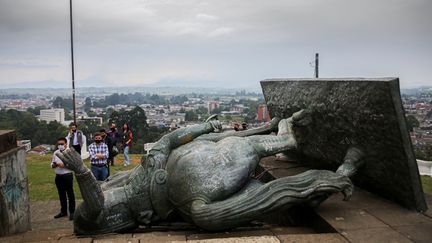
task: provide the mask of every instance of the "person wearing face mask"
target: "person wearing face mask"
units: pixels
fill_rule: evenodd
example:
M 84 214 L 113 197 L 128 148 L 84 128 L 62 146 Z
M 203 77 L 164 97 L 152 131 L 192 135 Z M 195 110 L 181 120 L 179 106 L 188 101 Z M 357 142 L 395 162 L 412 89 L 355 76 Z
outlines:
M 114 166 L 114 159 L 115 157 L 118 153 L 117 143 L 120 139 L 120 134 L 118 133 L 116 125 L 113 122 L 110 127 L 110 131 L 107 134 L 107 138 L 109 139 L 110 143 L 107 143 L 109 149 L 109 153 L 108 164 L 109 162 L 111 166 Z
M 91 171 L 95 178 L 100 181 L 104 181 L 108 176 L 108 173 L 107 160 L 109 156 L 108 146 L 103 142 L 103 134 L 99 132 L 97 132 L 94 136 L 94 143 L 90 144 L 88 148 L 90 155 Z
M 66 138 L 62 137 L 57 140 L 57 147 L 58 149 L 54 152 L 51 164 L 51 166 L 54 170 L 56 175 L 55 178 L 55 182 L 59 196 L 61 208 L 61 212 L 54 216 L 54 218 L 59 218 L 67 216 L 67 197 L 69 200 L 69 220 L 73 220 L 75 209 L 75 198 L 73 186 L 73 175 L 71 170 L 67 169 L 62 161 L 56 156 L 56 152 L 63 152 L 67 146 L 67 142 Z
M 80 155 L 81 153 L 81 149 L 83 145 L 83 132 L 77 129 L 77 125 L 75 123 L 71 123 L 70 125 L 70 129 L 69 133 L 66 138 L 69 142 L 69 146 L 74 148 Z

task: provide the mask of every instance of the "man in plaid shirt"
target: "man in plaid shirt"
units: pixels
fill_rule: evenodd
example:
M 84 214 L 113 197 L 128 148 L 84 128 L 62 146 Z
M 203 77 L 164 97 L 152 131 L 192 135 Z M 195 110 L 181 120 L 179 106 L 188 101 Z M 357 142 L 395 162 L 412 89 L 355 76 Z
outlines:
M 104 181 L 108 176 L 107 160 L 109 156 L 108 147 L 105 143 L 102 142 L 102 134 L 98 132 L 99 133 L 95 133 L 94 138 L 94 143 L 90 144 L 88 148 L 90 155 L 91 171 L 95 178 L 100 181 Z

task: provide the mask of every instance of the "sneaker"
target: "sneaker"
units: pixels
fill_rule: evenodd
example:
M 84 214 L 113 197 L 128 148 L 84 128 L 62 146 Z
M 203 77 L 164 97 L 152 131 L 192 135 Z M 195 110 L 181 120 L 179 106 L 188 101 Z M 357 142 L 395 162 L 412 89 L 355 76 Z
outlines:
M 54 216 L 55 219 L 67 216 L 67 214 L 65 213 L 60 213 Z
M 71 220 L 71 222 L 74 218 L 74 213 L 71 213 L 69 216 L 69 220 Z
M 124 164 L 124 167 L 127 167 L 128 165 L 129 164 Z

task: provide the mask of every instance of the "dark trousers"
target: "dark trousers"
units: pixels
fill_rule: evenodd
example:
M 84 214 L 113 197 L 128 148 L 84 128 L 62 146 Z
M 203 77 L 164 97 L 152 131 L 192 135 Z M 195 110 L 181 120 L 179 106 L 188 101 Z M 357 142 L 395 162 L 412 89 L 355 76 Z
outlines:
M 61 207 L 61 211 L 63 214 L 67 214 L 67 197 L 69 200 L 69 212 L 70 214 L 74 213 L 75 209 L 75 199 L 73 187 L 73 177 L 72 173 L 68 173 L 70 174 L 60 175 L 56 175 L 55 180 L 59 196 Z
M 112 156 L 110 155 L 107 161 L 108 164 L 113 165 L 114 165 L 114 157 L 110 157 Z M 111 155 L 111 152 L 110 153 Z
M 77 144 L 79 145 L 72 145 L 73 148 L 80 154 L 81 154 L 81 145 Z
M 105 181 L 108 176 L 108 167 L 105 165 L 101 166 L 91 165 L 91 171 L 95 178 L 99 181 Z

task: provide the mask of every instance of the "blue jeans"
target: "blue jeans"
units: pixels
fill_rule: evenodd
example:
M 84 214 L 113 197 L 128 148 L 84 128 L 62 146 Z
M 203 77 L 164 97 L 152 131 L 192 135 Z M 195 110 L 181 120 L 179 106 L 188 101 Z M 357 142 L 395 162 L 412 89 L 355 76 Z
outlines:
M 108 168 L 106 166 L 100 167 L 95 166 L 91 166 L 91 171 L 95 178 L 99 181 L 104 181 L 108 176 Z
M 128 156 L 129 150 L 129 146 L 125 146 L 124 149 L 124 161 L 125 159 L 124 163 L 125 165 L 129 165 L 129 154 Z

